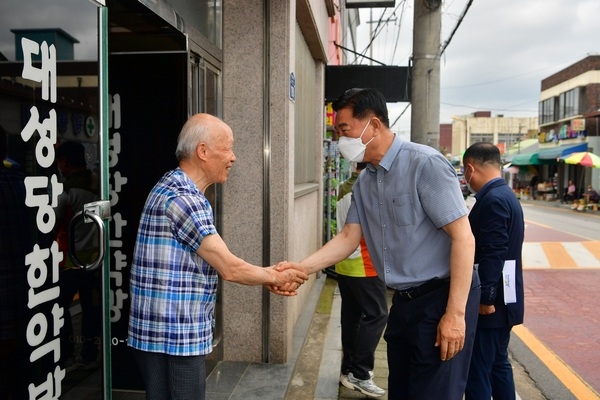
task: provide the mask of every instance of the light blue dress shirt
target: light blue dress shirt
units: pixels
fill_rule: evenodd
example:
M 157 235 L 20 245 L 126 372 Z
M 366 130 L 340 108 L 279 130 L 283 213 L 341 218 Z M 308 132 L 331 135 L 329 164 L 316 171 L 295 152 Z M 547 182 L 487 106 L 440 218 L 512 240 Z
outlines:
M 360 176 L 354 187 L 352 201 L 346 222 L 360 224 L 374 264 L 380 277 L 384 277 L 386 284 L 393 289 L 402 290 L 421 284 L 431 279 L 448 277 L 450 273 L 450 238 L 441 228 L 468 213 L 458 182 L 456 171 L 440 152 L 428 146 L 402 141 L 397 135 L 376 170 L 370 163 Z

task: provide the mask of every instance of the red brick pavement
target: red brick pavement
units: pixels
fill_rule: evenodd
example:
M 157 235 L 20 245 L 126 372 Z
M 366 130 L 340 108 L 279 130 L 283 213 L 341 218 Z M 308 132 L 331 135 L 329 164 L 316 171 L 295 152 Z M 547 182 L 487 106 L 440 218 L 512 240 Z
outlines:
M 531 222 L 526 222 L 524 242 L 544 242 L 548 241 L 557 242 L 579 242 L 589 240 L 576 235 L 571 234 Z
M 598 293 L 600 281 L 600 269 L 588 270 L 524 270 L 525 292 L 525 318 L 524 325 L 531 331 L 548 347 L 553 351 L 596 391 L 600 393 L 600 313 L 600 297 Z

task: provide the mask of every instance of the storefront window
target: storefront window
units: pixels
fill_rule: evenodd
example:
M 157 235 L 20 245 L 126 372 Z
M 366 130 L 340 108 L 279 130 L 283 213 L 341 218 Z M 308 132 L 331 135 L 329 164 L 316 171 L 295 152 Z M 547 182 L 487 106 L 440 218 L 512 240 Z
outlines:
M 212 44 L 219 48 L 222 47 L 222 0 L 200 0 L 196 1 L 180 0 L 172 0 L 167 2 L 174 4 L 171 6 L 176 10 L 186 27 L 193 26 L 209 39 Z

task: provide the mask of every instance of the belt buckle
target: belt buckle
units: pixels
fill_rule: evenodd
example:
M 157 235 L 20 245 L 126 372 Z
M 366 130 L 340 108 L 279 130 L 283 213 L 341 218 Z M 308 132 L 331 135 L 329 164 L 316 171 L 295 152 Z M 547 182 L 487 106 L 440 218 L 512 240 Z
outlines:
M 413 297 L 412 296 L 413 290 L 408 291 L 406 292 L 406 296 L 411 300 L 413 300 Z

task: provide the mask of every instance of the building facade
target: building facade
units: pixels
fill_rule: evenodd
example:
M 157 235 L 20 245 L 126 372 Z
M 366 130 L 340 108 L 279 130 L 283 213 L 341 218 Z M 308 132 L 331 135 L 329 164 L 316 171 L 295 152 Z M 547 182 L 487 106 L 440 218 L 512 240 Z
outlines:
M 538 117 L 505 117 L 502 115 L 492 116 L 490 111 L 478 111 L 469 115 L 453 116 L 452 129 L 452 155 L 459 156 L 472 144 L 478 142 L 489 142 L 498 145 L 503 154 L 512 146 L 518 146 L 519 142 L 537 134 L 538 126 Z
M 539 137 L 539 151 L 533 153 L 532 157 L 537 157 L 537 161 L 533 159 L 528 161 L 539 163 L 545 171 L 555 167 L 560 195 L 570 179 L 574 181 L 579 192 L 591 183 L 596 189 L 600 186 L 600 173 L 598 169 L 566 164 L 556 160 L 574 152 L 589 151 L 600 156 L 600 55 L 589 55 L 581 60 L 542 80 L 539 107 L 540 132 Z

